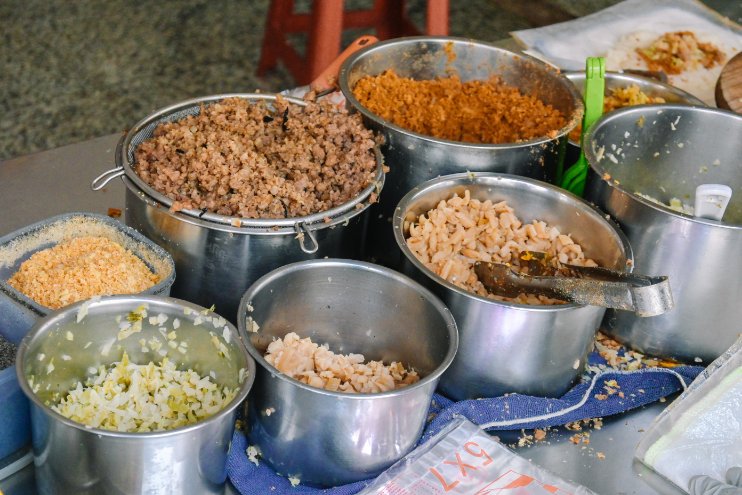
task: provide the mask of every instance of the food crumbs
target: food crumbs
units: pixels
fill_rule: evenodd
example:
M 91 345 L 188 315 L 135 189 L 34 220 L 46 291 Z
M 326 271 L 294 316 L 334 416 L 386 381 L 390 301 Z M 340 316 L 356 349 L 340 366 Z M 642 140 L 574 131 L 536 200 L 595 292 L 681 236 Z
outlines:
M 246 453 L 249 461 L 253 463 L 257 466 L 259 465 L 259 461 L 258 458 L 260 454 L 259 450 L 254 446 L 250 445 L 246 450 Z
M 298 477 L 294 476 L 290 476 L 288 479 L 292 486 L 293 487 L 299 486 L 300 480 Z

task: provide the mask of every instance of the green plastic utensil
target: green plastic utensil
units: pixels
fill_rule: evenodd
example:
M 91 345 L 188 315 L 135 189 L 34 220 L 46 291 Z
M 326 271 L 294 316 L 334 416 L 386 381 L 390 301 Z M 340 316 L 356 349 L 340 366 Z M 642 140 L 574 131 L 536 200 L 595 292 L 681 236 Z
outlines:
M 583 196 L 588 169 L 588 165 L 584 152 L 584 137 L 588 129 L 603 114 L 603 105 L 605 81 L 605 59 L 601 57 L 588 57 L 586 61 L 586 73 L 584 94 L 585 104 L 585 112 L 583 118 L 580 140 L 581 149 L 578 160 L 567 170 L 562 179 L 561 187 L 579 196 Z

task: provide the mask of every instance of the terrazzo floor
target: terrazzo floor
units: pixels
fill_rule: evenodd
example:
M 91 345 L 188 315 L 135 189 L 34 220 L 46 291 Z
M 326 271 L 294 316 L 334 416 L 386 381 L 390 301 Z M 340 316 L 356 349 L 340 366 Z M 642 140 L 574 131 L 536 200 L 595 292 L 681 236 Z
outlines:
M 288 73 L 280 68 L 259 79 L 255 74 L 269 0 L 162 0 L 157 2 L 140 0 L 3 0 L 0 5 L 0 160 L 76 142 L 124 130 L 156 109 L 187 98 L 228 92 L 277 91 L 295 85 Z M 504 9 L 501 2 L 494 0 L 451 0 L 449 34 L 490 41 L 506 38 L 509 31 L 533 27 L 544 17 L 531 15 L 515 2 L 516 8 Z M 616 0 L 550 0 L 530 3 L 538 5 L 537 11 L 548 18 L 551 10 L 564 15 L 581 16 L 613 4 Z M 412 20 L 422 25 L 425 0 L 412 0 L 408 2 Z M 370 0 L 355 0 L 351 7 L 370 6 Z

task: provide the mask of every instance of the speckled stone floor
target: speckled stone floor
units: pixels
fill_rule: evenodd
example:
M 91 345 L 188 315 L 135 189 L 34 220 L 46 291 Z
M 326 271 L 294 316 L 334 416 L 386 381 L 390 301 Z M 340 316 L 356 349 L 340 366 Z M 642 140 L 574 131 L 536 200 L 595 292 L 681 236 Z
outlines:
M 211 94 L 260 90 L 275 91 L 294 86 L 291 76 L 281 68 L 260 79 L 255 74 L 269 0 L 162 0 L 155 2 L 143 0 L 3 0 L 0 4 L 0 160 L 72 143 L 125 129 L 158 108 L 188 98 Z M 450 34 L 492 41 L 507 37 L 509 31 L 533 27 L 533 16 L 505 12 L 497 0 L 451 0 Z M 581 16 L 613 4 L 616 0 L 550 0 L 538 3 L 547 12 L 552 9 L 574 16 Z M 425 0 L 410 0 L 412 21 L 422 22 Z M 355 6 L 369 5 L 370 0 L 354 0 Z

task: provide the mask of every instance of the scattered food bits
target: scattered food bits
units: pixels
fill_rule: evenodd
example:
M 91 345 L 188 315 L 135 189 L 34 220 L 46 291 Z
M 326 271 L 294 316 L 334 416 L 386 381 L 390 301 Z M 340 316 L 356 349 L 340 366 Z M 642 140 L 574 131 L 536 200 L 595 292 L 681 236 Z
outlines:
M 290 476 L 288 479 L 293 488 L 299 485 L 300 483 L 300 478 L 299 478 L 295 476 Z
M 604 453 L 600 452 L 598 452 L 597 451 L 596 456 L 599 460 L 605 460 L 606 457 Z
M 246 453 L 249 461 L 253 463 L 257 466 L 259 465 L 259 457 L 260 453 L 257 447 L 251 445 L 246 449 Z

